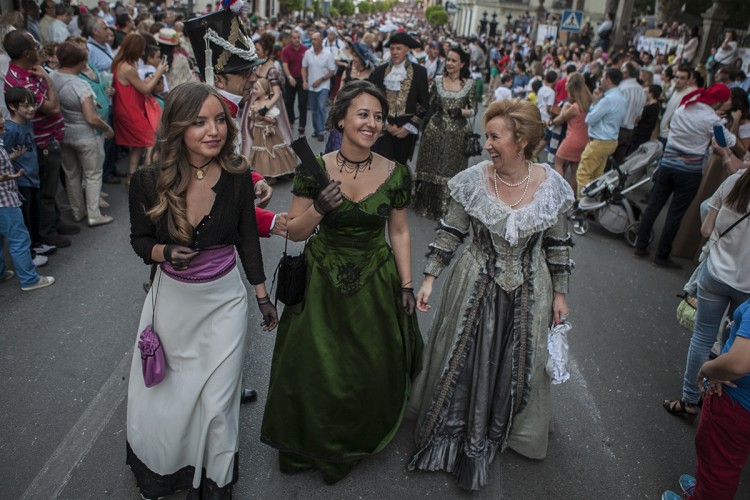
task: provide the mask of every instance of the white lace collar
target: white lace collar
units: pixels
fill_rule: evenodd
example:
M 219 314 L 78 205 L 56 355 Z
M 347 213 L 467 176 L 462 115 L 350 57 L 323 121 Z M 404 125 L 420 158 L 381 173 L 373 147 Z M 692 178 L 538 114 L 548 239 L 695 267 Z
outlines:
M 407 72 L 405 64 L 405 61 L 399 64 L 391 64 L 391 69 L 388 75 L 384 79 L 384 86 L 387 90 L 394 91 L 399 91 L 401 84 L 407 77 Z
M 520 238 L 524 238 L 553 226 L 557 221 L 559 213 L 567 211 L 573 205 L 574 197 L 572 190 L 567 182 L 547 164 L 536 164 L 546 171 L 546 179 L 539 185 L 530 203 L 516 210 L 496 198 L 489 190 L 487 169 L 492 161 L 484 161 L 459 173 L 448 182 L 451 197 L 462 205 L 467 214 L 475 218 L 485 225 L 493 232 L 502 236 L 511 246 L 515 246 Z

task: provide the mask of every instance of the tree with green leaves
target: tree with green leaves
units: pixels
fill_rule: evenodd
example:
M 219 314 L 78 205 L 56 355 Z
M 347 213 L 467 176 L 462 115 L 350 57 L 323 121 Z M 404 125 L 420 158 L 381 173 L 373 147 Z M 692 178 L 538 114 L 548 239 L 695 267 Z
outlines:
M 436 27 L 441 26 L 447 23 L 449 19 L 446 11 L 442 7 L 436 6 L 432 6 L 425 11 L 425 17 L 429 23 Z
M 344 16 L 352 16 L 355 12 L 355 6 L 351 0 L 343 0 L 339 9 L 340 14 Z

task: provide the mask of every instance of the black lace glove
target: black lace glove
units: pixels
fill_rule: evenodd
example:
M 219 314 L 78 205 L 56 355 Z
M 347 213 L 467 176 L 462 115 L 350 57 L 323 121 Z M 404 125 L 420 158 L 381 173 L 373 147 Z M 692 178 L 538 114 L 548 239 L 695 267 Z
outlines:
M 165 261 L 170 263 L 175 270 L 183 270 L 187 269 L 190 262 L 193 258 L 199 254 L 199 252 L 185 246 L 168 244 L 163 248 L 163 256 Z
M 257 112 L 260 116 L 265 116 L 269 110 L 266 106 L 262 106 Z
M 278 323 L 278 316 L 276 308 L 273 304 L 268 296 L 260 298 L 256 297 L 261 315 L 262 313 L 263 320 L 261 324 L 263 331 L 269 331 L 275 329 Z
M 314 208 L 320 215 L 324 215 L 338 207 L 342 202 L 342 196 L 340 188 L 341 181 L 335 181 L 328 184 L 319 194 L 313 204 Z
M 413 313 L 416 306 L 416 301 L 414 293 L 414 289 L 411 287 L 401 287 L 402 305 L 407 313 L 410 317 Z

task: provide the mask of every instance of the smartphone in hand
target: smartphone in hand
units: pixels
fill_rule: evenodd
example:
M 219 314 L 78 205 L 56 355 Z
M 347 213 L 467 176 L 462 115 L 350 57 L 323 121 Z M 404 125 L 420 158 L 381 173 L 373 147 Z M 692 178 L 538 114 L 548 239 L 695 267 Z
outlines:
M 726 139 L 724 133 L 724 127 L 721 125 L 716 125 L 713 127 L 713 131 L 716 142 L 719 146 L 723 148 L 727 147 Z

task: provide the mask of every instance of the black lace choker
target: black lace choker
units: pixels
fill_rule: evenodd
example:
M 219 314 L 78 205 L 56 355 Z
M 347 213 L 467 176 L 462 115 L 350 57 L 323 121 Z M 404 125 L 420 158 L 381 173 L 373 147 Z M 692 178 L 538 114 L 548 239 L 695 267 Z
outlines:
M 354 174 L 354 179 L 356 179 L 357 174 L 366 170 L 370 170 L 373 159 L 373 155 L 371 151 L 367 158 L 361 161 L 353 161 L 345 157 L 339 149 L 336 158 L 336 162 L 340 169 L 340 173 L 345 172 L 349 174 Z

